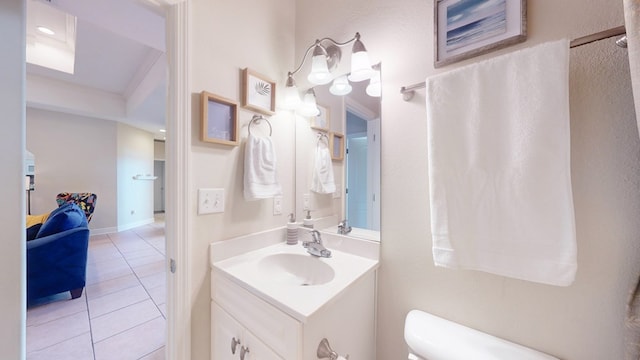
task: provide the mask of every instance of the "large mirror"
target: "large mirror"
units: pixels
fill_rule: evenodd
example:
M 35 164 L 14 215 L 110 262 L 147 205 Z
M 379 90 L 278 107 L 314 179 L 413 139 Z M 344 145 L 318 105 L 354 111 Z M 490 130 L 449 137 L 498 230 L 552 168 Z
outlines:
M 318 118 L 297 118 L 296 131 L 296 218 L 301 223 L 309 209 L 316 229 L 338 233 L 338 224 L 345 220 L 351 230 L 347 235 L 372 240 L 380 240 L 380 124 L 381 120 L 380 97 L 370 96 L 365 92 L 369 81 L 351 82 L 352 92 L 345 96 L 337 96 L 330 93 L 329 88 L 331 84 L 313 87 L 321 114 Z M 331 194 L 321 194 L 310 191 L 315 164 L 316 148 L 329 144 L 334 158 L 332 162 L 336 191 Z

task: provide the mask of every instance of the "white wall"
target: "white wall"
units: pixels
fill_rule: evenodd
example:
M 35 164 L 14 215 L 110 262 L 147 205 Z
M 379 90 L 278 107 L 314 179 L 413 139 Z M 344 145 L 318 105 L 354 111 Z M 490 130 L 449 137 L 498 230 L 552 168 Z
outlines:
M 136 180 L 132 177 L 138 175 L 154 175 L 153 163 L 154 155 L 154 147 L 153 134 L 121 123 L 117 123 L 117 207 L 118 231 L 124 230 L 154 222 L 153 209 L 153 180 Z
M 406 346 L 403 339 L 404 318 L 409 309 L 417 308 L 552 354 L 564 359 L 622 359 L 625 301 L 640 269 L 639 235 L 640 231 L 639 157 L 640 142 L 636 136 L 626 53 L 614 45 L 612 39 L 571 51 L 572 171 L 579 253 L 577 280 L 567 288 L 548 286 L 471 271 L 456 271 L 434 267 L 432 262 L 429 218 L 424 91 L 419 91 L 412 102 L 403 102 L 399 87 L 420 82 L 437 71 L 433 69 L 433 1 L 408 0 L 400 2 L 360 0 L 350 1 L 329 0 L 321 2 L 308 2 L 298 8 L 296 41 L 305 43 L 316 37 L 330 35 L 343 38 L 359 30 L 368 50 L 383 63 L 382 134 L 382 263 L 380 270 L 378 294 L 378 359 L 406 359 Z M 566 36 L 571 39 L 623 24 L 622 2 L 569 0 L 565 1 L 528 1 L 529 36 L 526 43 L 489 54 L 484 58 Z M 444 71 L 478 60 L 477 58 L 437 70 Z
M 25 109 L 25 5 L 23 0 L 8 0 L 0 2 L 0 31 L 5 37 L 0 43 L 0 86 L 0 108 L 3 114 L 2 129 L 0 133 L 0 164 L 2 171 L 2 186 L 0 186 L 0 196 L 6 204 L 0 208 L 0 223 L 3 234 L 3 244 L 0 253 L 0 283 L 2 287 L 0 294 L 0 347 L 3 359 L 24 359 L 26 313 L 25 266 L 25 238 L 24 225 L 26 209 L 25 204 L 24 166 L 25 128 L 24 123 Z
M 55 196 L 61 192 L 92 192 L 98 195 L 96 207 L 90 226 L 93 234 L 121 231 L 153 221 L 153 182 L 145 180 L 139 181 L 132 179 L 135 174 L 153 174 L 154 143 L 152 134 L 118 122 L 31 108 L 27 108 L 26 117 L 27 140 L 26 148 L 34 154 L 36 162 L 35 190 L 32 194 L 31 213 L 36 214 L 48 212 L 56 208 Z
M 103 232 L 115 231 L 117 227 L 117 183 L 116 179 L 117 149 L 117 122 L 31 108 L 27 108 L 27 149 L 34 154 L 36 163 L 35 188 L 31 196 L 31 214 L 38 214 L 51 211 L 57 207 L 55 200 L 57 194 L 61 192 L 91 192 L 97 194 L 96 208 L 90 226 L 91 230 Z
M 272 216 L 272 199 L 249 202 L 245 201 L 242 194 L 244 143 L 247 133 L 247 124 L 253 114 L 238 105 L 242 144 L 236 147 L 200 142 L 200 92 L 204 90 L 240 102 L 240 89 L 241 69 L 247 67 L 264 75 L 277 82 L 277 92 L 283 87 L 287 72 L 293 65 L 294 12 L 295 5 L 293 0 L 256 1 L 244 0 L 226 0 L 220 1 L 192 0 L 191 11 L 192 34 L 191 45 L 192 52 L 190 68 L 192 72 L 192 110 L 193 116 L 190 185 L 195 200 L 198 188 L 226 188 L 225 213 L 197 216 L 195 208 L 189 209 L 193 214 L 190 260 L 192 311 L 192 359 L 209 359 L 210 337 L 210 274 L 208 247 L 210 243 L 249 233 L 282 226 L 287 222 L 287 214 L 294 209 L 294 122 L 290 114 L 280 113 L 270 118 L 278 161 L 278 178 L 283 190 L 283 215 Z

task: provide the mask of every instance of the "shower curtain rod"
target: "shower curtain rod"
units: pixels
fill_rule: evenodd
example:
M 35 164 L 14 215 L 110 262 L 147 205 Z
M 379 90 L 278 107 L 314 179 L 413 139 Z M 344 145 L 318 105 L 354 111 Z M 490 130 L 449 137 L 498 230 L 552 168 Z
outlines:
M 597 41 L 609 38 L 626 34 L 625 26 L 619 26 L 614 28 L 613 28 L 575 39 L 570 42 L 570 48 L 573 48 L 588 44 Z M 412 99 L 414 95 L 416 90 L 425 88 L 426 84 L 425 82 L 415 84 L 401 87 L 400 92 L 402 94 L 405 101 L 408 101 Z

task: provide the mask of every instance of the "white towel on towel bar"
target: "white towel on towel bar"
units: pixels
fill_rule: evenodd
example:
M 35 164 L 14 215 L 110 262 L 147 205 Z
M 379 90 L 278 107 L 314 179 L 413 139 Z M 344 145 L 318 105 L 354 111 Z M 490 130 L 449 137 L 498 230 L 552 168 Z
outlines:
M 277 163 L 275 149 L 270 137 L 262 137 L 249 134 L 246 142 L 244 168 L 244 196 L 247 201 L 257 200 L 282 195 L 282 190 L 277 178 L 277 173 L 276 169 Z
M 570 146 L 568 88 L 569 46 L 567 39 L 539 45 L 460 68 L 426 79 L 427 103 L 430 200 L 434 263 L 438 266 L 478 270 L 531 281 L 567 287 L 573 282 L 577 270 L 575 228 L 570 172 Z

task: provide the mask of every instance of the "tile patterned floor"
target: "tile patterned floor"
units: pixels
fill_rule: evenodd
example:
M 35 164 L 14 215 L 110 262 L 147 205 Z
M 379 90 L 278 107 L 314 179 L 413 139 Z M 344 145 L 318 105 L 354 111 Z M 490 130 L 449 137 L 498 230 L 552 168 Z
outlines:
M 56 295 L 29 305 L 27 312 L 27 360 L 127 360 L 164 360 L 166 309 L 166 286 L 164 220 L 160 215 L 153 224 L 114 234 L 98 235 L 90 237 L 87 271 L 87 284 L 82 296 L 71 301 L 69 293 Z

